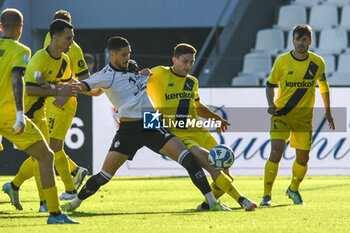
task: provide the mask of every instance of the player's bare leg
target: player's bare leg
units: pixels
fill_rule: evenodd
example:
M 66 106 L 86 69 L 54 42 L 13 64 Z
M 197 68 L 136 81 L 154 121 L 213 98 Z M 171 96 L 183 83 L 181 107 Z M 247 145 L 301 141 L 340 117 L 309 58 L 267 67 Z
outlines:
M 37 160 L 39 164 L 40 178 L 47 205 L 50 215 L 48 219 L 48 224 L 54 224 L 58 223 L 62 224 L 67 223 L 81 223 L 71 219 L 66 215 L 61 213 L 59 208 L 59 204 L 55 179 L 55 176 L 53 164 L 53 152 L 49 148 L 45 141 L 40 141 L 35 143 L 26 149 L 25 150 L 28 154 L 32 156 Z

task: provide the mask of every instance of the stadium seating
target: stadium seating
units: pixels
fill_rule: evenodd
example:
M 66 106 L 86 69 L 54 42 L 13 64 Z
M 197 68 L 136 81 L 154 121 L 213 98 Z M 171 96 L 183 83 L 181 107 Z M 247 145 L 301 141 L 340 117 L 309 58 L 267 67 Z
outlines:
M 280 29 L 274 28 L 276 29 L 263 29 L 258 31 L 256 39 L 255 48 L 253 51 L 258 52 L 262 51 L 267 52 L 273 55 L 275 55 L 279 52 L 284 49 L 284 35 L 282 30 Z
M 350 85 L 350 51 L 348 35 L 350 31 L 350 0 L 292 0 L 292 4 L 280 7 L 277 24 L 271 29 L 263 29 L 258 31 L 255 46 L 251 53 L 245 54 L 243 62 L 243 69 L 239 76 L 232 80 L 232 85 L 236 86 L 239 85 L 257 85 L 258 81 L 264 86 L 271 69 L 273 58 L 284 53 L 294 49 L 292 42 L 292 28 L 296 25 L 307 23 L 313 28 L 313 42 L 310 46 L 310 50 L 323 57 L 326 65 L 326 72 L 330 85 Z M 283 39 L 286 34 L 287 40 Z
M 292 43 L 293 36 L 293 32 L 291 29 L 288 33 L 288 38 L 287 38 L 285 51 L 289 51 L 294 50 L 294 47 Z M 312 39 L 312 44 L 310 46 L 310 50 L 313 51 L 316 49 L 317 39 L 316 35 L 315 37 L 314 35 Z
M 277 27 L 285 31 L 290 31 L 294 26 L 307 23 L 307 14 L 306 7 L 302 5 L 285 5 L 287 6 L 282 6 L 279 11 Z
M 337 6 L 333 4 L 324 4 L 320 5 L 316 5 L 311 7 L 309 24 L 315 31 L 319 31 L 326 28 L 334 27 L 339 24 L 338 23 L 338 13 Z
M 242 73 L 245 74 L 252 74 L 256 75 L 261 78 L 263 78 L 267 76 L 270 72 L 272 67 L 272 59 L 270 54 L 265 52 L 252 52 L 254 53 L 249 53 L 244 56 Z
M 300 4 L 305 6 L 309 8 L 315 5 L 317 5 L 324 2 L 324 0 L 295 0 L 291 3 L 296 4 Z
M 350 85 L 350 73 L 345 73 L 335 72 L 329 79 L 328 77 L 328 81 L 329 85 L 334 86 L 339 86 Z
M 347 5 L 350 4 L 350 0 L 326 0 L 327 3 L 330 3 L 336 5 L 338 7 L 342 7 Z
M 341 28 L 328 28 L 321 31 L 320 36 L 319 46 L 317 50 L 316 48 L 316 53 L 325 54 L 325 53 L 332 54 L 339 54 L 344 51 L 345 51 L 348 45 L 348 39 L 347 32 L 345 29 Z
M 349 5 L 342 7 L 342 11 L 340 23 L 340 27 L 341 27 L 349 31 L 350 31 L 350 5 Z
M 231 85 L 234 86 L 260 86 L 260 79 L 257 75 L 253 74 L 242 74 L 238 76 L 237 76 L 232 79 Z
M 325 68 L 327 77 L 333 74 L 336 70 L 336 65 L 335 56 L 332 54 L 317 54 L 319 55 L 324 59 L 326 67 Z
M 338 63 L 337 73 L 350 73 L 350 54 L 348 53 L 344 53 L 346 54 L 340 54 L 339 58 Z M 348 78 L 350 79 L 350 75 Z

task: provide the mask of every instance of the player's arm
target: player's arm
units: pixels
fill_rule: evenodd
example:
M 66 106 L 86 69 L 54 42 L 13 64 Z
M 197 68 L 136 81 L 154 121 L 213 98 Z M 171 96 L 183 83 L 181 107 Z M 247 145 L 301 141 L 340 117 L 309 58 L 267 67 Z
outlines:
M 44 96 L 42 97 L 51 96 L 75 96 L 80 91 L 77 87 L 73 86 L 63 85 L 57 85 L 51 84 L 48 86 L 42 86 L 36 83 L 31 82 L 27 82 L 26 85 L 26 89 L 28 96 Z
M 224 119 L 220 116 L 212 111 L 205 105 L 200 102 L 199 99 L 195 101 L 196 111 L 198 115 L 199 116 L 208 119 L 215 119 L 215 121 L 220 121 L 222 126 L 217 128 L 217 133 L 220 134 L 222 133 L 220 132 L 225 132 L 230 124 L 227 120 Z
M 325 117 L 327 120 L 329 124 L 329 128 L 333 130 L 335 129 L 335 126 L 331 111 L 330 102 L 329 87 L 328 82 L 324 73 L 318 81 L 319 87 L 323 101 L 325 110 Z
M 24 132 L 25 126 L 25 121 L 23 109 L 24 109 L 23 100 L 23 85 L 24 87 L 23 80 L 23 73 L 25 68 L 20 69 L 19 67 L 15 67 L 12 71 L 11 80 L 12 84 L 12 88 L 15 102 L 17 111 L 16 118 L 16 122 L 14 126 L 13 127 L 13 132 L 14 130 L 16 135 L 19 135 Z
M 274 85 L 267 82 L 266 87 L 266 97 L 268 104 L 268 108 L 267 112 L 272 115 L 277 115 L 276 108 L 276 106 L 274 102 Z

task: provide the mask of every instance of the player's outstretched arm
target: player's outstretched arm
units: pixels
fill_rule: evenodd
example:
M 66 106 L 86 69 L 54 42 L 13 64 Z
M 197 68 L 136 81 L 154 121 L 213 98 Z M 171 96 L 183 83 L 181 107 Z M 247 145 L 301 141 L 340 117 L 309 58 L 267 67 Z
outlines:
M 220 121 L 222 126 L 217 128 L 217 133 L 220 134 L 223 132 L 225 132 L 230 124 L 227 120 L 224 119 L 220 116 L 213 112 L 205 105 L 201 103 L 199 102 L 201 101 L 195 101 L 196 109 L 198 116 L 208 119 L 215 119 L 215 121 Z
M 13 71 L 12 74 L 11 78 L 13 93 L 15 101 L 17 111 L 16 118 L 16 122 L 14 126 L 13 125 L 13 130 L 17 136 L 24 132 L 25 126 L 25 120 L 23 110 L 24 109 L 23 104 L 23 73 L 19 71 Z

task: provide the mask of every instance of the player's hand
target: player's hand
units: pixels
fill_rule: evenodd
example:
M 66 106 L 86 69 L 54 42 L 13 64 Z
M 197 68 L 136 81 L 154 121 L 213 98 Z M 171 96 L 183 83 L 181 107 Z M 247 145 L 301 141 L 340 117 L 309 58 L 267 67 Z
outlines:
M 135 60 L 129 60 L 128 66 L 128 70 L 131 72 L 138 74 L 140 71 L 140 67 L 139 69 L 138 65 Z
M 81 88 L 79 85 L 75 84 L 76 85 L 72 84 L 74 85 L 62 85 L 62 87 L 61 88 L 57 87 L 56 85 L 56 88 L 58 88 L 58 92 L 57 92 L 58 94 L 56 95 L 61 96 L 76 96 L 79 92 L 80 94 Z
M 140 71 L 140 73 L 141 75 L 146 76 L 151 76 L 152 75 L 152 71 L 151 73 L 150 69 L 146 68 Z
M 230 124 L 228 121 L 221 118 L 221 119 L 218 120 L 221 122 L 221 127 L 218 127 L 216 130 L 218 134 L 222 134 L 220 133 L 227 131 L 227 129 Z
M 16 118 L 16 122 L 14 126 L 12 128 L 12 132 L 15 132 L 15 135 L 19 135 L 23 133 L 26 125 L 25 120 L 25 119 L 23 111 L 17 111 Z
M 269 106 L 267 112 L 272 115 L 277 115 L 277 111 L 276 110 L 277 108 L 275 104 L 273 102 L 273 104 Z
M 326 120 L 327 119 L 329 126 L 329 127 L 331 130 L 335 130 L 335 124 L 332 116 L 330 112 L 328 110 L 325 115 Z
M 53 105 L 59 108 L 62 108 L 64 104 L 66 104 L 68 101 L 70 97 L 68 96 L 55 96 L 55 100 L 53 101 Z
M 42 88 L 48 89 L 50 88 L 50 84 L 48 83 L 46 79 L 41 76 L 39 77 L 37 77 L 36 80 L 37 84 Z

